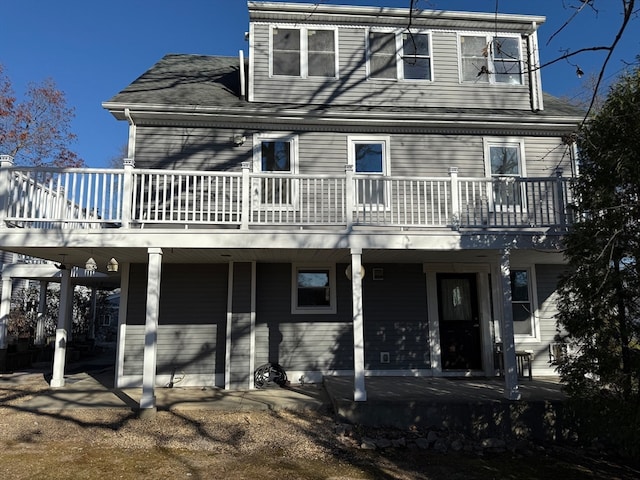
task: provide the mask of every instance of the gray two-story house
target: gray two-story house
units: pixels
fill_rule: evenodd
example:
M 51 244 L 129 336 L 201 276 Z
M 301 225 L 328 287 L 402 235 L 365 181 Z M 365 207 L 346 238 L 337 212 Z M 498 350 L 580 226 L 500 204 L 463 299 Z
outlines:
M 328 374 L 354 377 L 354 400 L 366 400 L 366 376 L 494 376 L 504 372 L 508 398 L 518 398 L 517 354 L 531 359 L 533 375 L 554 375 L 548 352 L 556 334 L 554 291 L 564 263 L 559 243 L 571 222 L 569 179 L 576 173 L 572 135 L 582 118 L 579 111 L 542 92 L 537 33 L 545 17 L 476 13 L 249 1 L 248 54 L 237 58 L 175 54 L 167 55 L 103 105 L 117 119 L 129 123 L 128 155 L 121 170 L 31 170 L 4 165 L 0 186 L 4 196 L 2 248 L 80 266 L 91 256 L 102 269 L 112 258 L 118 262 L 121 288 L 116 386 L 143 386 L 142 408 L 154 407 L 153 389 L 179 374 L 184 385 L 253 389 L 255 369 L 268 362 L 280 364 L 292 382 L 319 382 Z M 64 359 L 58 356 L 53 379 L 64 370 Z

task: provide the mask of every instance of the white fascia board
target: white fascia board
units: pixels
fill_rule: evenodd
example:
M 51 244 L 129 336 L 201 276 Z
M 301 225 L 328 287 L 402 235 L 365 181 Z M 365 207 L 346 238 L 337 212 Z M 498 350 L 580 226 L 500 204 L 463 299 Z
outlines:
M 398 118 L 398 112 L 360 112 L 348 111 L 334 112 L 324 111 L 320 114 L 310 110 L 292 109 L 283 109 L 276 113 L 262 109 L 222 107 L 180 106 L 148 105 L 136 105 L 134 110 L 129 105 L 131 112 L 142 125 L 146 122 L 169 125 L 177 121 L 192 124 L 239 124 L 245 126 L 260 124 L 294 124 L 299 129 L 311 129 L 318 126 L 341 128 L 348 126 L 369 127 L 387 127 L 391 129 L 417 128 L 421 129 L 440 128 L 469 128 L 478 127 L 505 128 L 511 130 L 527 129 L 544 130 L 559 128 L 576 127 L 584 119 L 580 116 L 539 117 L 534 114 L 520 116 L 492 114 L 446 113 L 441 112 L 427 113 L 418 113 L 402 112 L 402 118 Z M 108 108 L 113 111 L 124 111 L 125 106 L 121 104 L 109 104 Z
M 409 18 L 409 8 L 373 7 L 337 5 L 325 5 L 320 3 L 306 4 L 275 2 L 260 2 L 248 1 L 248 8 L 251 21 L 270 21 L 290 19 L 298 21 L 303 20 L 308 23 L 335 21 L 356 23 L 371 22 L 384 24 L 395 23 L 399 24 L 406 23 Z M 545 16 L 476 12 L 415 9 L 411 19 L 415 26 L 425 22 L 435 26 L 457 26 L 462 22 L 469 22 L 488 23 L 494 27 L 499 26 L 514 31 L 530 32 L 533 21 L 539 25 L 547 21 Z

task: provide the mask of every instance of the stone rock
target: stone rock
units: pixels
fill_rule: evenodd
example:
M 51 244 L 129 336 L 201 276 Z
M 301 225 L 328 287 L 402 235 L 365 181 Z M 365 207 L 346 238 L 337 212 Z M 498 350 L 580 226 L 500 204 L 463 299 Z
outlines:
M 423 438 L 417 438 L 416 440 L 415 438 L 415 443 L 418 448 L 422 450 L 427 450 L 429 447 L 429 443 L 427 439 Z
M 395 448 L 402 448 L 406 447 L 407 443 L 405 438 L 403 437 L 400 438 L 392 440 L 392 446 Z
M 434 443 L 433 448 L 436 452 L 441 453 L 445 453 L 449 450 L 445 441 L 441 439 L 439 439 Z
M 368 438 L 363 438 L 361 443 L 360 448 L 364 450 L 375 450 L 376 448 L 376 441 L 372 439 Z
M 436 432 L 432 431 L 431 430 L 428 434 L 426 439 L 429 444 L 432 444 L 436 442 L 440 438 L 438 434 Z
M 392 446 L 392 442 L 388 439 L 386 438 L 380 438 L 375 440 L 375 445 L 380 449 L 384 449 L 388 448 Z
M 464 445 L 462 441 L 458 439 L 452 441 L 450 446 L 452 451 L 457 452 L 461 451 L 464 447 Z
M 503 449 L 507 446 L 504 440 L 497 438 L 487 438 L 482 440 L 481 444 L 483 448 L 494 449 Z

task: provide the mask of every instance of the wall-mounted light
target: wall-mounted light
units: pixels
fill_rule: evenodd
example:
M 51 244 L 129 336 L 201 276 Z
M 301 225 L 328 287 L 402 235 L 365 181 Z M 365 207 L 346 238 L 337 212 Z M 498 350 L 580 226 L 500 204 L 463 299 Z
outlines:
M 85 270 L 93 272 L 97 270 L 97 264 L 93 257 L 90 257 L 86 262 L 85 266 Z
M 107 264 L 106 266 L 107 272 L 114 273 L 118 271 L 119 264 L 115 258 L 111 258 Z
M 233 142 L 235 146 L 240 146 L 244 144 L 246 140 L 246 136 L 244 135 L 238 134 L 233 136 Z
M 584 73 L 579 66 L 576 65 L 576 75 L 578 78 L 582 78 L 584 74 Z
M 346 267 L 345 273 L 346 277 L 350 280 L 352 279 L 352 266 L 350 265 Z M 361 266 L 361 271 L 360 269 L 361 277 L 362 278 L 364 278 L 365 274 L 365 270 L 363 266 Z

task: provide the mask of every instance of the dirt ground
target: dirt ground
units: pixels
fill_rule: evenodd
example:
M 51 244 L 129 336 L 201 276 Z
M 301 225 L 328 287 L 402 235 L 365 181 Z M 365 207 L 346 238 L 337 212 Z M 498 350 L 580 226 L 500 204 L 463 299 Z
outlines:
M 113 479 L 168 478 L 213 479 L 415 479 L 516 479 L 561 478 L 565 479 L 640 478 L 640 470 L 613 460 L 593 451 L 586 452 L 576 448 L 539 446 L 525 453 L 510 450 L 495 453 L 461 452 L 447 454 L 416 448 L 392 446 L 382 449 L 362 449 L 361 437 L 375 438 L 381 431 L 365 431 L 357 426 L 346 428 L 335 421 L 330 412 L 274 412 L 222 413 L 210 410 L 189 410 L 161 411 L 152 419 L 139 419 L 134 412 L 124 409 L 78 409 L 61 412 L 33 413 L 20 408 L 23 401 L 47 385 L 36 378 L 17 385 L 0 383 L 0 479 L 108 478 Z M 408 432 L 383 432 L 397 437 Z

